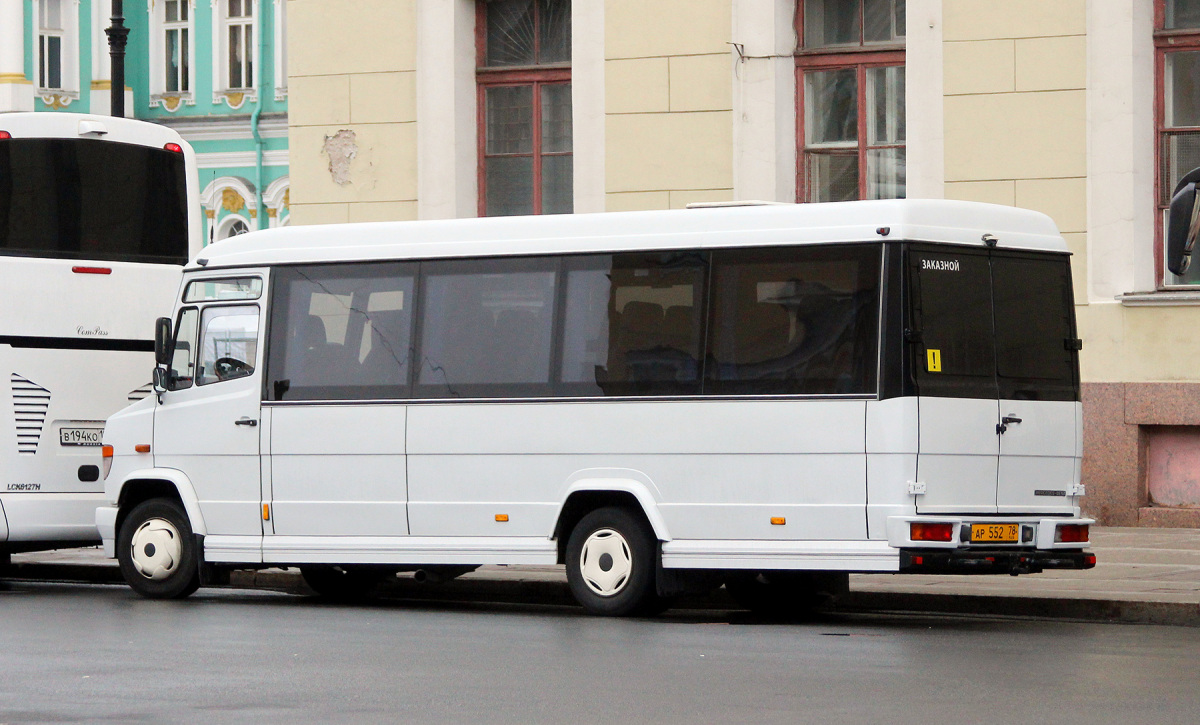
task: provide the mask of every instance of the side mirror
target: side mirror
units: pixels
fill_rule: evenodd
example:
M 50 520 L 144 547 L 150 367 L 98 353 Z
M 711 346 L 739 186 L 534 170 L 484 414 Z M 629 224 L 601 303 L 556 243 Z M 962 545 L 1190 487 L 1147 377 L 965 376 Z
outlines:
M 1192 254 L 1200 229 L 1200 196 L 1197 192 L 1197 186 L 1200 181 L 1200 167 L 1185 175 L 1178 184 L 1172 197 L 1169 210 L 1166 244 L 1166 266 L 1174 275 L 1183 275 L 1189 268 Z
M 155 360 L 157 365 L 169 365 L 171 361 L 171 344 L 172 340 L 171 329 L 171 318 L 161 317 L 156 320 L 154 342 L 154 346 Z
M 156 393 L 161 394 L 168 390 L 168 370 L 163 367 L 155 367 L 153 371 L 153 387 Z

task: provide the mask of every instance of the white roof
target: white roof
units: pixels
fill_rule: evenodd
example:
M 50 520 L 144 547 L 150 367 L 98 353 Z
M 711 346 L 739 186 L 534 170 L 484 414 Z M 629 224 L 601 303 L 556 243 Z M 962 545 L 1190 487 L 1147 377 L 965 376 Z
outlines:
M 982 246 L 985 234 L 995 236 L 998 247 L 1063 252 L 1068 251 L 1051 218 L 1038 212 L 997 205 L 945 200 L 885 200 L 814 204 L 796 204 L 617 213 L 579 214 L 301 226 L 258 231 L 217 242 L 199 252 L 207 268 L 297 263 L 482 256 L 662 250 L 727 246 L 768 246 L 801 243 L 867 242 L 910 240 Z
M 15 112 L 11 113 L 0 113 L 0 130 L 8 131 L 14 139 L 27 138 L 102 138 L 108 141 L 139 144 L 160 148 L 169 143 L 184 144 L 179 134 L 168 127 L 143 121 L 90 114 L 42 112 Z

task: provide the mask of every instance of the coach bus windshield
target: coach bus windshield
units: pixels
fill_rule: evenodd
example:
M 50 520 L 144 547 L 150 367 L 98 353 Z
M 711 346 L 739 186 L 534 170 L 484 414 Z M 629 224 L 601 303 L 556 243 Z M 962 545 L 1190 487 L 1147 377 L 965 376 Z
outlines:
M 133 262 L 185 264 L 188 254 L 188 216 L 184 154 L 145 146 L 88 139 L 10 139 L 0 140 L 0 255 Z

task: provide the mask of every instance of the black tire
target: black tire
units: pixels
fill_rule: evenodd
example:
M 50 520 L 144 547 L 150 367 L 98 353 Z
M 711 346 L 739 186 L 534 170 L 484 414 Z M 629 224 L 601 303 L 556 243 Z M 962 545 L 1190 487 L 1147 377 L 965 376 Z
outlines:
M 748 571 L 732 573 L 726 578 L 725 587 L 730 595 L 738 604 L 754 613 L 775 618 L 804 618 L 842 593 L 848 580 L 846 574 L 796 571 Z
M 376 571 L 348 566 L 332 565 L 306 565 L 300 567 L 301 574 L 305 582 L 315 593 L 324 598 L 339 601 L 350 601 L 368 598 L 374 594 L 381 579 L 381 574 Z
M 200 586 L 198 547 L 186 513 L 177 501 L 160 498 L 145 501 L 135 506 L 123 520 L 117 539 L 117 559 L 123 576 L 132 589 L 143 596 L 156 599 L 172 599 L 188 597 Z
M 574 598 L 591 613 L 604 616 L 622 616 L 657 613 L 665 609 L 665 602 L 656 595 L 655 577 L 657 549 L 657 540 L 643 516 L 618 507 L 607 507 L 595 510 L 584 516 L 571 532 L 566 551 L 566 567 L 568 582 Z

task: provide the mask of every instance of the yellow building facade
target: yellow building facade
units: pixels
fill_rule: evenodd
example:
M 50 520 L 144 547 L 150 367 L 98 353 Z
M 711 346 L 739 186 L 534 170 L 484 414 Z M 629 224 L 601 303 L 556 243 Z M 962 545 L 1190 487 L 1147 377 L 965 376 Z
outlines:
M 758 199 L 788 202 L 895 196 L 975 200 L 1037 209 L 1053 217 L 1071 249 L 1082 352 L 1085 509 L 1108 525 L 1200 526 L 1200 286 L 1162 269 L 1162 211 L 1177 176 L 1200 164 L 1200 2 L 1188 0 L 587 0 L 289 0 L 291 224 L 462 217 L 493 213 L 591 212 L 675 208 L 694 202 Z

